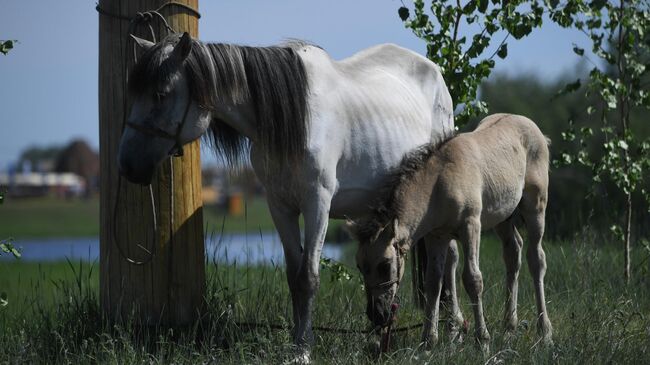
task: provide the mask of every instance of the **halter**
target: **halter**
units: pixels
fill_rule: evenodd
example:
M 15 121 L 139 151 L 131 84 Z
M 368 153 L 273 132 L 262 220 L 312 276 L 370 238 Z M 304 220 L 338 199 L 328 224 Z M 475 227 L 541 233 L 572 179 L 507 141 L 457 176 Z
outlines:
M 399 288 L 400 281 L 401 263 L 402 250 L 400 248 L 397 243 L 392 243 L 396 253 L 395 257 L 397 269 L 397 274 L 396 278 L 367 288 L 370 291 L 377 289 L 380 289 L 392 286 L 392 285 L 397 284 L 396 293 Z
M 182 130 L 186 122 L 191 103 L 191 99 L 188 99 L 181 122 L 178 125 L 176 131 L 173 135 L 159 127 L 148 123 L 144 124 L 138 124 L 127 121 L 125 125 L 139 132 L 144 134 L 174 141 L 175 143 L 170 151 L 170 155 L 177 157 L 183 156 L 184 153 L 182 143 L 180 139 Z

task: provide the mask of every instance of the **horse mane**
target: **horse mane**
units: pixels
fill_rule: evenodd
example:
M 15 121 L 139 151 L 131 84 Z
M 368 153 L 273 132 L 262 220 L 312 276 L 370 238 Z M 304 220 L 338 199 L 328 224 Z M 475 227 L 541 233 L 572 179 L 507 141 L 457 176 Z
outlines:
M 427 143 L 416 148 L 405 155 L 398 166 L 391 171 L 384 180 L 382 185 L 379 189 L 379 194 L 371 208 L 371 212 L 369 216 L 360 221 L 356 226 L 356 235 L 360 243 L 368 242 L 379 230 L 384 228 L 393 220 L 397 218 L 401 215 L 403 208 L 402 201 L 399 196 L 400 187 L 411 178 L 426 165 L 428 161 L 435 156 L 440 156 L 439 151 L 442 146 L 455 137 L 454 134 L 443 139 L 436 143 Z
M 295 41 L 279 46 L 263 47 L 252 47 L 218 43 L 208 43 L 192 40 L 192 49 L 184 64 L 191 97 L 203 108 L 212 109 L 225 102 L 235 106 L 249 100 L 254 110 L 257 130 L 257 141 L 268 157 L 284 163 L 300 160 L 305 154 L 309 119 L 307 100 L 309 86 L 306 69 L 296 50 L 307 43 Z M 178 69 L 170 59 L 163 59 L 162 48 L 177 41 L 174 37 L 168 37 L 154 46 L 143 55 L 131 74 L 129 86 L 132 91 L 140 92 L 153 88 L 160 89 L 168 85 L 177 74 Z M 232 164 L 237 164 L 247 157 L 250 147 L 249 141 L 234 129 L 215 117 L 211 124 L 207 139 L 216 153 Z

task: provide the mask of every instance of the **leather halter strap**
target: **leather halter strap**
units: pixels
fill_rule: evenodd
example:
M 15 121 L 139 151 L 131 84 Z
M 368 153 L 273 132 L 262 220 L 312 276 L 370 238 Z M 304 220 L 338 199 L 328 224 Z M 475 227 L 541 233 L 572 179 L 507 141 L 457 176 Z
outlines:
M 391 286 L 397 283 L 397 289 L 399 289 L 400 280 L 401 264 L 401 250 L 397 243 L 394 243 L 393 246 L 396 253 L 395 257 L 397 269 L 397 275 L 394 279 L 374 285 L 375 286 L 368 287 L 368 290 L 372 290 L 386 288 Z
M 126 126 L 143 134 L 170 140 L 174 141 L 175 143 L 173 147 L 170 151 L 170 155 L 177 157 L 183 156 L 184 152 L 182 143 L 180 140 L 182 130 L 186 122 L 191 103 L 191 99 L 187 102 L 181 122 L 178 125 L 175 134 L 171 134 L 159 127 L 148 124 L 139 124 L 127 121 Z

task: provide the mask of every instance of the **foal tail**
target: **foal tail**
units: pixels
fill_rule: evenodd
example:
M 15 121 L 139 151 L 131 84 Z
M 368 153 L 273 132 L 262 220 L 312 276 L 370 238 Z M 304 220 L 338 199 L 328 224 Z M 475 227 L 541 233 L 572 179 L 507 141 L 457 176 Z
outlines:
M 427 254 L 424 239 L 420 239 L 415 244 L 412 254 L 411 270 L 412 270 L 412 285 L 414 301 L 419 309 L 424 309 L 426 300 L 424 292 L 424 284 L 427 261 Z

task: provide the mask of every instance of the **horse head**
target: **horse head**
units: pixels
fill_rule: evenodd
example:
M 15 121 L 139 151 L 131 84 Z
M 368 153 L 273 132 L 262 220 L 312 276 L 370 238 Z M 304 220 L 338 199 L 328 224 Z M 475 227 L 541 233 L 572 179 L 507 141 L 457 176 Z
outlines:
M 359 226 L 351 228 L 359 240 L 359 244 L 356 259 L 357 265 L 363 277 L 367 299 L 366 314 L 373 324 L 380 327 L 386 326 L 392 320 L 392 306 L 395 301 L 399 284 L 404 273 L 405 259 L 405 254 L 401 240 L 397 236 L 399 222 L 395 219 L 370 234 L 363 234 L 366 228 Z
M 183 145 L 199 138 L 208 129 L 211 117 L 208 109 L 204 108 L 192 97 L 186 71 L 186 61 L 192 50 L 194 43 L 188 33 L 169 35 L 158 43 L 154 43 L 132 36 L 139 47 L 145 51 L 136 64 L 129 78 L 129 92 L 133 103 L 119 144 L 118 163 L 120 174 L 132 182 L 145 185 L 150 183 L 158 164 L 168 156 L 181 154 Z

